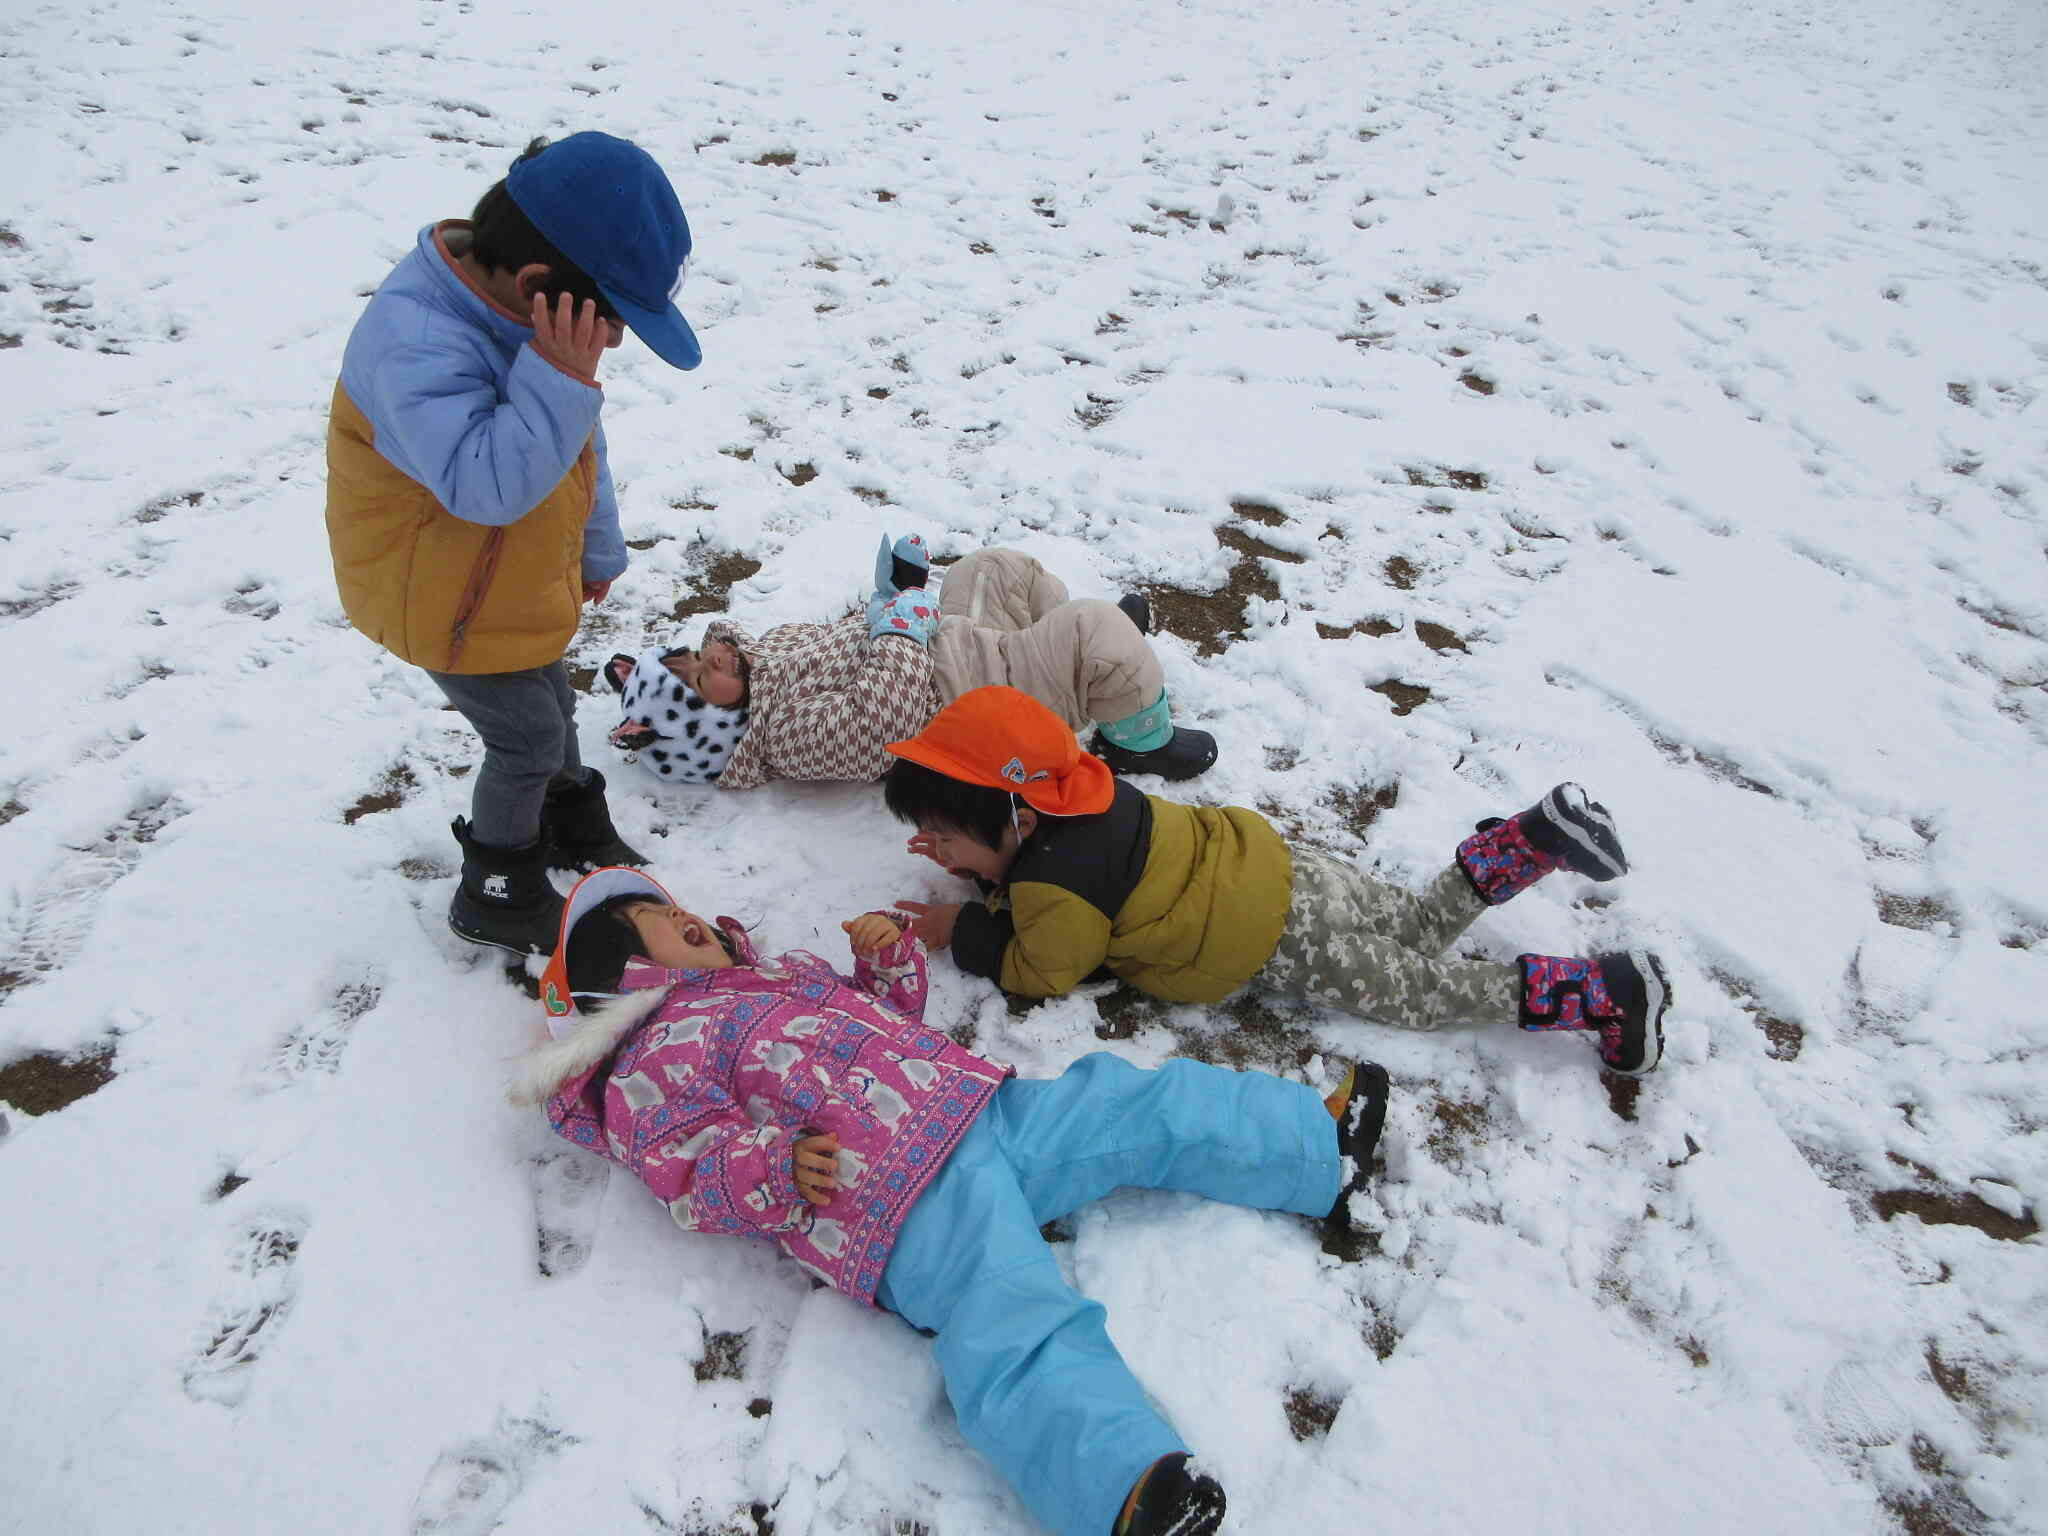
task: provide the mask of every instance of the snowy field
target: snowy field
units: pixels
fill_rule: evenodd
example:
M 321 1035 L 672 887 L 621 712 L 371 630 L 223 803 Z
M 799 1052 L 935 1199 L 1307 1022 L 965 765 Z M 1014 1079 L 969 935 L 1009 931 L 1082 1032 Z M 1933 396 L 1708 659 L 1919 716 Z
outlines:
M 0 757 L 0 1519 L 7 1533 L 864 1533 L 912 1519 L 943 1536 L 1036 1530 L 956 1432 L 925 1343 L 754 1245 L 681 1235 L 645 1191 L 564 1149 L 501 1095 L 504 1065 L 540 1028 L 523 976 L 444 930 L 476 744 L 429 683 L 345 626 L 322 529 L 326 404 L 360 302 L 430 219 L 461 216 L 531 135 L 597 127 L 638 138 L 670 169 L 698 239 L 684 300 L 706 360 L 685 376 L 632 342 L 604 360 L 607 429 L 635 563 L 571 651 L 580 669 L 730 612 L 749 626 L 837 613 L 862 596 L 877 531 L 924 530 L 943 559 L 990 542 L 1028 546 L 1086 596 L 1150 591 L 1179 714 L 1223 743 L 1197 799 L 1260 806 L 1298 836 L 1420 885 L 1473 822 L 1576 778 L 1617 812 L 1636 870 L 1610 887 L 1557 877 L 1474 928 L 1474 954 L 1654 947 L 1677 988 L 1666 1065 L 1641 1085 L 1605 1079 L 1584 1039 L 1501 1030 L 1421 1036 L 1273 1004 L 1166 1008 L 1106 986 L 1026 1011 L 939 962 L 933 1014 L 976 1049 L 1045 1075 L 1088 1050 L 1193 1055 L 1315 1079 L 1348 1054 L 1386 1062 L 1398 1088 L 1364 1254 L 1340 1259 L 1299 1221 L 1129 1192 L 1082 1213 L 1058 1247 L 1146 1382 L 1229 1490 L 1240 1534 L 2048 1532 L 2048 821 L 2048 15 L 2036 0 L 1168 3 L 574 5 L 368 0 L 295 20 L 253 0 L 12 4 L 0 11 L 0 662 L 10 723 Z M 613 714 L 592 696 L 579 723 L 628 833 L 687 904 L 760 922 L 764 950 L 834 944 L 843 915 L 942 888 L 865 785 L 662 791 L 603 742 Z

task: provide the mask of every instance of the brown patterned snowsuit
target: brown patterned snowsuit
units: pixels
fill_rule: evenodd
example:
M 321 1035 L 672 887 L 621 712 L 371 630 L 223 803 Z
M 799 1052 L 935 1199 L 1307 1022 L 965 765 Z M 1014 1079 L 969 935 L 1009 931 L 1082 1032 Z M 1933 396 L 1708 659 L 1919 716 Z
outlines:
M 1092 599 L 1070 600 L 1065 585 L 1030 556 L 1007 549 L 972 552 L 945 572 L 940 591 L 941 622 L 929 648 L 899 637 L 869 638 L 865 618 L 781 625 L 755 638 L 723 620 L 708 627 L 706 639 L 727 639 L 747 661 L 751 722 L 717 781 L 722 788 L 744 789 L 776 779 L 872 781 L 891 763 L 884 744 L 914 735 L 952 698 L 974 687 L 1000 683 L 1028 692 L 1078 729 L 1092 721 L 1119 720 L 1150 705 L 1163 689 L 1163 673 L 1145 638 L 1115 604 Z

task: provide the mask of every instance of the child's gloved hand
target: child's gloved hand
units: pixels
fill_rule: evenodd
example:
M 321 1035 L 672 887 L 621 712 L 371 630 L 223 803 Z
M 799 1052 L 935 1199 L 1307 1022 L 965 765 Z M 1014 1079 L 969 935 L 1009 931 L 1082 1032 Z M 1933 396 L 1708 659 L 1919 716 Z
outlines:
M 837 1176 L 837 1158 L 839 1144 L 835 1133 L 823 1133 L 802 1138 L 794 1144 L 794 1180 L 800 1192 L 809 1203 L 819 1206 L 827 1205 L 839 1187 Z
M 902 931 L 898 924 L 884 914 L 872 912 L 842 923 L 842 929 L 848 934 L 851 947 L 856 956 L 871 956 L 895 943 L 901 936 Z
M 913 534 L 894 539 L 884 533 L 877 553 L 874 571 L 874 593 L 867 606 L 866 614 L 872 634 L 883 607 L 900 592 L 914 588 L 923 589 L 929 580 L 930 557 L 921 534 Z
M 909 588 L 895 594 L 869 617 L 870 639 L 892 636 L 913 640 L 922 645 L 928 645 L 938 626 L 939 613 L 936 604 L 923 588 Z

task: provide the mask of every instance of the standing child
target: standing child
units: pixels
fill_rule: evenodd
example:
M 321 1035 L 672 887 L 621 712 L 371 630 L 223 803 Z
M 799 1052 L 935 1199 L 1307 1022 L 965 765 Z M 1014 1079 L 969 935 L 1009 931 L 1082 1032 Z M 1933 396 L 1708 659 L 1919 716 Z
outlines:
M 909 849 L 984 884 L 987 904 L 899 902 L 930 947 L 951 947 L 959 967 L 1025 996 L 1063 995 L 1103 966 L 1146 993 L 1176 1002 L 1216 1002 L 1256 977 L 1295 994 L 1387 1023 L 1428 1030 L 1450 1021 L 1517 1020 L 1527 1029 L 1592 1031 L 1609 1069 L 1640 1076 L 1658 1065 L 1669 987 L 1659 962 L 1643 950 L 1585 958 L 1524 954 L 1512 965 L 1439 958 L 1478 915 L 1560 867 L 1603 881 L 1628 868 L 1611 817 L 1575 784 L 1559 785 L 1517 817 L 1484 821 L 1422 895 L 1381 884 L 1344 862 L 1286 844 L 1266 819 L 1245 808 L 1199 808 L 1140 794 L 1079 748 L 1058 719 L 1016 689 L 981 688 L 956 699 L 913 739 L 896 742 L 884 793 L 891 812 L 918 828 Z
M 477 204 L 472 220 L 431 223 L 369 301 L 348 342 L 330 413 L 327 521 L 340 597 L 354 627 L 430 675 L 485 742 L 469 819 L 453 823 L 464 861 L 448 922 L 462 938 L 523 953 L 552 946 L 562 904 L 545 871 L 644 861 L 618 837 L 606 808 L 603 776 L 581 764 L 563 655 L 578 626 L 580 604 L 599 602 L 628 564 L 601 426 L 597 363 L 628 327 L 669 364 L 689 370 L 702 360 L 697 340 L 673 302 L 692 246 L 686 218 L 666 175 L 642 148 L 602 133 L 580 133 L 553 144 L 537 138 Z
M 1351 1066 L 1327 1100 L 1302 1084 L 1180 1060 L 1147 1072 L 1105 1052 L 1082 1057 L 1056 1079 L 1024 1081 L 925 1024 L 925 951 L 891 914 L 869 913 L 843 923 L 854 957 L 851 979 L 804 950 L 762 960 L 732 918 L 709 922 L 680 908 L 653 879 L 630 869 L 594 872 L 571 893 L 542 994 L 558 1037 L 520 1064 L 514 1100 L 541 1102 L 559 1135 L 634 1170 L 685 1230 L 766 1238 L 855 1301 L 888 1309 L 929 1334 L 962 1434 L 1000 1470 L 1036 1518 L 1060 1536 L 1202 1536 L 1219 1528 L 1226 1501 L 1129 1372 L 1106 1333 L 1104 1309 L 1068 1286 L 1039 1228 L 1120 1186 L 1183 1190 L 1247 1206 L 1346 1221 L 1350 1194 L 1363 1185 L 1385 1117 L 1388 1077 L 1373 1064 Z M 591 1010 L 572 1023 L 579 997 Z

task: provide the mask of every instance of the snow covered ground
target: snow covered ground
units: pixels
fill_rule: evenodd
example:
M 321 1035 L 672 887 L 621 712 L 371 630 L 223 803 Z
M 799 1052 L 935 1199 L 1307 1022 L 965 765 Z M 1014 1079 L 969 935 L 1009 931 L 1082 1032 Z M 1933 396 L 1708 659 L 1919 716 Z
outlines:
M 860 596 L 877 530 L 924 529 L 941 554 L 1023 543 L 1086 594 L 1153 591 L 1174 699 L 1224 744 L 1199 798 L 1261 806 L 1301 837 L 1421 883 L 1471 823 L 1575 777 L 1619 814 L 1636 871 L 1612 887 L 1558 879 L 1481 921 L 1473 953 L 1655 947 L 1678 988 L 1666 1066 L 1639 1087 L 1604 1079 L 1582 1039 L 1505 1032 L 1413 1035 L 1270 1004 L 1168 1009 L 1107 987 L 1024 1012 L 939 963 L 935 1016 L 1030 1073 L 1106 1046 L 1148 1063 L 1180 1051 L 1316 1078 L 1332 1056 L 1376 1056 L 1398 1081 L 1368 1252 L 1342 1263 L 1295 1220 L 1128 1193 L 1081 1214 L 1062 1249 L 1142 1375 L 1230 1491 L 1239 1533 L 2048 1531 L 2048 1090 L 2048 255 L 2048 14 L 2033 0 L 1619 0 L 961 5 L 950 0 L 547 8 L 373 0 L 294 19 L 250 0 L 11 5 L 0 19 L 0 661 L 10 722 L 0 763 L 0 1527 L 10 1532 L 873 1532 L 900 1515 L 954 1536 L 1033 1529 L 954 1429 L 924 1342 L 748 1244 L 684 1237 L 630 1180 L 604 1180 L 501 1098 L 502 1065 L 539 1028 L 535 1005 L 443 927 L 475 745 L 429 684 L 345 627 L 322 532 L 324 415 L 359 302 L 430 219 L 461 215 L 531 134 L 600 127 L 644 141 L 672 172 L 698 237 L 686 303 L 707 361 L 683 376 L 632 343 L 606 359 L 607 427 L 636 563 L 575 644 L 576 664 L 698 629 L 709 607 L 757 625 L 837 611 Z M 603 745 L 610 712 L 592 698 L 580 726 L 628 831 L 690 904 L 761 921 L 764 946 L 823 945 L 863 905 L 938 889 L 865 785 L 661 792 Z

